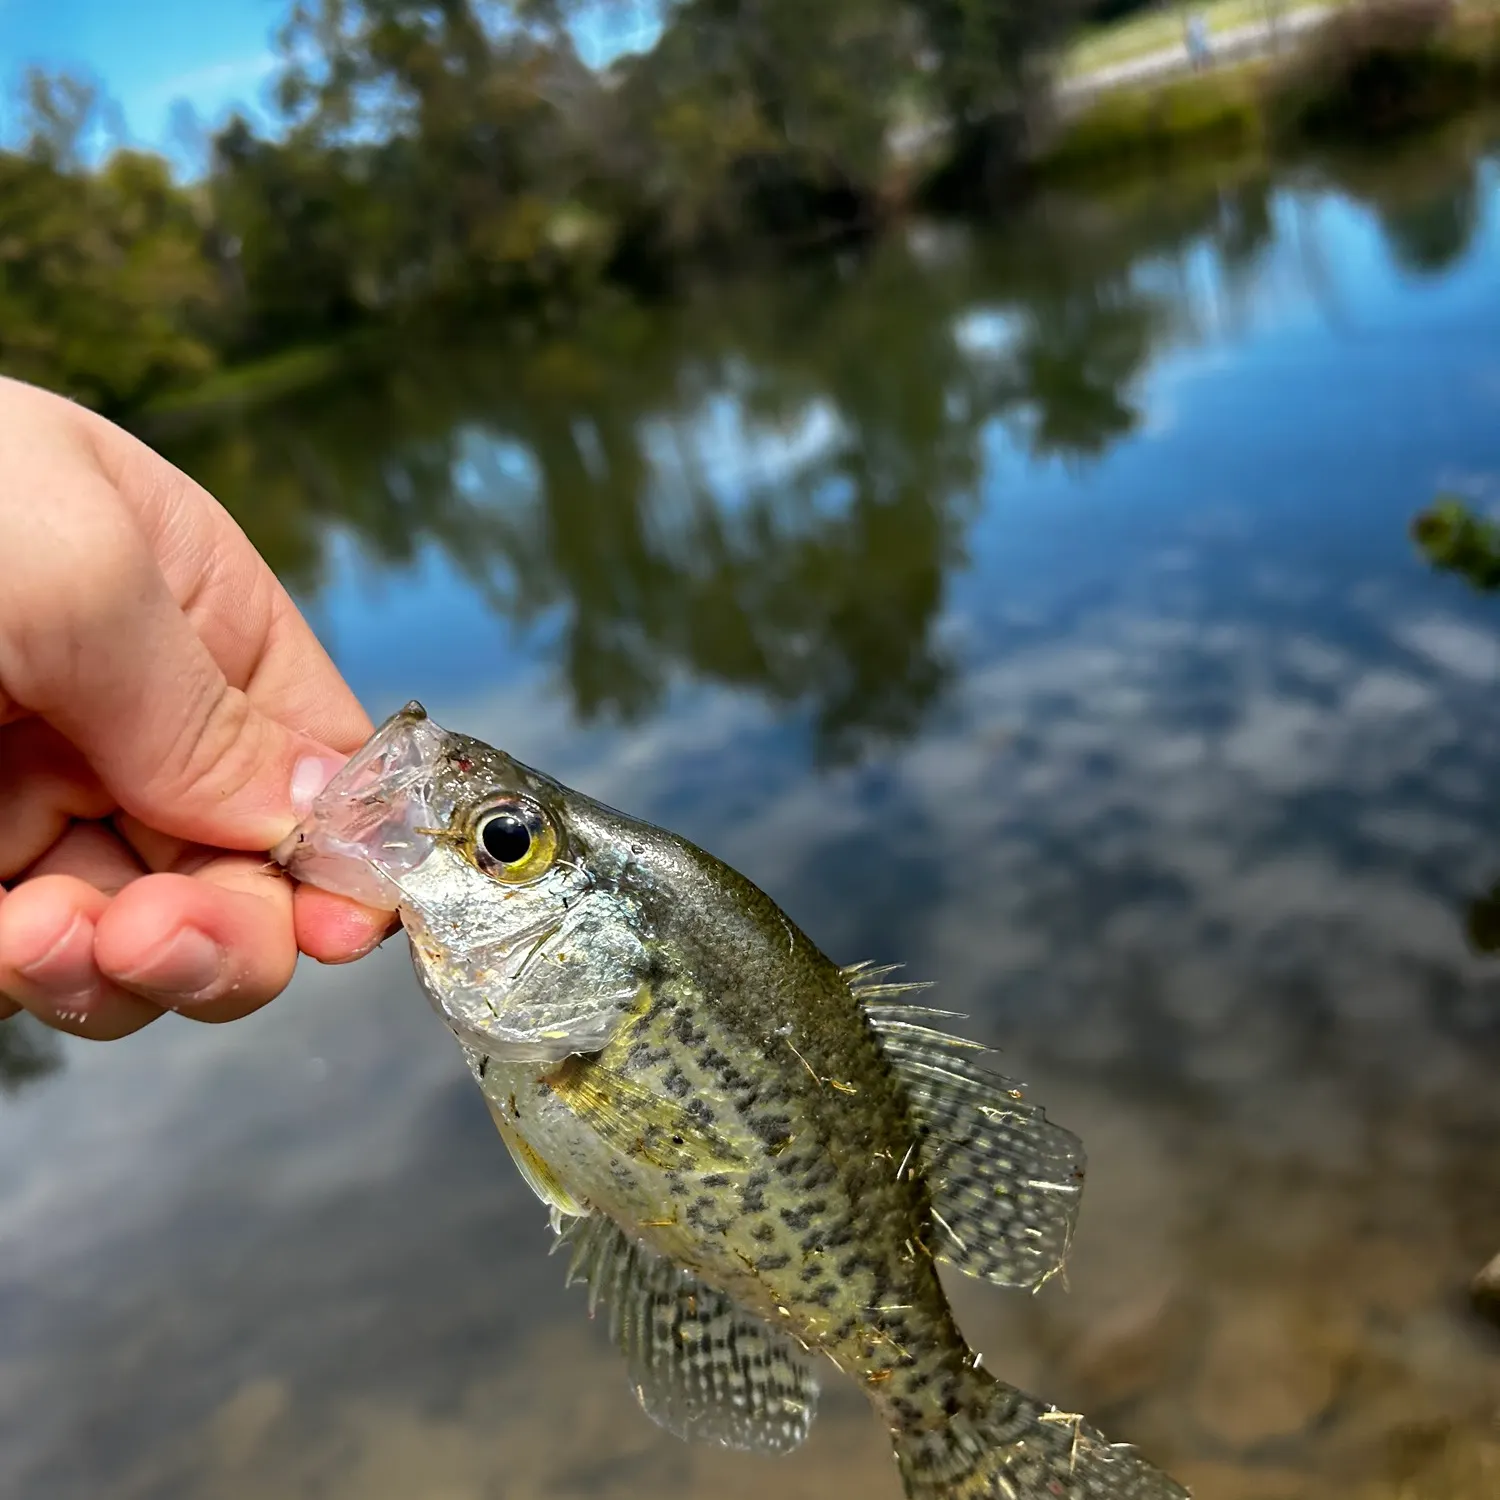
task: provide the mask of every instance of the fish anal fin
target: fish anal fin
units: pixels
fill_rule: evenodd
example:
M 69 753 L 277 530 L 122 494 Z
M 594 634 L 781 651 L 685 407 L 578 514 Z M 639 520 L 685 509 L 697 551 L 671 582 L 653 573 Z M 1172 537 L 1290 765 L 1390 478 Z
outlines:
M 609 1334 L 626 1358 L 630 1382 L 643 1409 L 656 1423 L 681 1438 L 746 1451 L 785 1453 L 797 1448 L 806 1437 L 816 1411 L 818 1384 L 799 1347 L 786 1335 L 740 1309 L 731 1298 L 625 1234 L 612 1220 L 596 1212 L 587 1218 L 570 1220 L 559 1232 L 559 1244 L 572 1250 L 568 1280 L 587 1282 L 591 1314 L 600 1303 L 607 1305 Z
M 951 1014 L 886 1000 L 887 987 L 864 984 L 867 974 L 858 976 L 852 986 L 906 1094 L 917 1130 L 912 1168 L 925 1178 L 935 1215 L 930 1247 L 935 1257 L 960 1271 L 1005 1286 L 1038 1288 L 1062 1267 L 1071 1244 L 1083 1187 L 1087 1159 L 1078 1137 L 1048 1120 L 1043 1109 L 1025 1099 L 1018 1085 L 984 1067 L 976 1058 L 987 1049 L 933 1025 Z

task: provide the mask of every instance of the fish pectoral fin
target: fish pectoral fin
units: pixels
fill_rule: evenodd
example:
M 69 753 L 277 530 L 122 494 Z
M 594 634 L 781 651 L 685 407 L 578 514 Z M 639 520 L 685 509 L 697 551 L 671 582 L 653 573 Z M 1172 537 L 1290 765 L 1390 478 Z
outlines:
M 854 973 L 850 982 L 906 1094 L 917 1130 L 910 1167 L 925 1178 L 935 1216 L 929 1247 L 936 1258 L 967 1274 L 1005 1286 L 1038 1288 L 1062 1266 L 1070 1247 L 1081 1199 L 1087 1159 L 1076 1135 L 1049 1121 L 1042 1108 L 1025 1100 L 1018 1085 L 984 1067 L 975 1059 L 987 1049 L 931 1025 L 952 1015 L 891 998 L 912 986 L 872 983 L 873 974 Z
M 607 1306 L 609 1333 L 627 1360 L 630 1382 L 646 1415 L 679 1438 L 745 1451 L 788 1453 L 804 1442 L 815 1415 L 819 1385 L 799 1346 L 791 1338 L 738 1307 L 728 1296 L 700 1281 L 694 1274 L 635 1241 L 607 1217 L 596 1212 L 585 1219 L 572 1219 L 559 1231 L 559 1243 L 572 1249 L 567 1283 L 587 1282 L 591 1316 L 601 1302 Z
M 739 1145 L 675 1100 L 652 1092 L 596 1057 L 570 1056 L 540 1080 L 572 1112 L 585 1121 L 603 1141 L 620 1153 L 667 1171 L 707 1172 L 745 1165 L 749 1159 Z
M 486 1103 L 499 1133 L 523 1178 L 540 1200 L 552 1210 L 554 1227 L 558 1227 L 559 1217 L 577 1218 L 588 1214 L 590 1210 L 568 1191 L 546 1160 L 531 1147 L 495 1103 L 486 1096 Z

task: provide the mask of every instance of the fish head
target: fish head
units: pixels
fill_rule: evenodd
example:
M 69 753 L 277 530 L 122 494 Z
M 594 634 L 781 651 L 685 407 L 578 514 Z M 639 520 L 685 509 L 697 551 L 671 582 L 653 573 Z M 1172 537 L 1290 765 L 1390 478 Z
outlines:
M 272 854 L 298 880 L 401 915 L 424 991 L 456 1036 L 481 1054 L 512 1060 L 548 1060 L 598 1049 L 637 1001 L 649 964 L 640 906 L 625 875 L 632 851 L 642 851 L 624 816 L 594 803 L 482 741 L 443 729 L 415 701 L 387 720 L 326 787 L 301 825 Z

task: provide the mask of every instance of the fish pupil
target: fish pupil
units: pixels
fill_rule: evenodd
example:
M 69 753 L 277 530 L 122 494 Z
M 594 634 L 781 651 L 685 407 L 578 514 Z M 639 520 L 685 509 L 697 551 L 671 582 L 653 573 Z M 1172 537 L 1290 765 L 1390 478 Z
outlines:
M 500 813 L 487 820 L 481 832 L 481 841 L 485 850 L 493 859 L 502 864 L 513 864 L 524 858 L 529 850 L 532 838 L 531 832 L 521 818 L 511 813 Z

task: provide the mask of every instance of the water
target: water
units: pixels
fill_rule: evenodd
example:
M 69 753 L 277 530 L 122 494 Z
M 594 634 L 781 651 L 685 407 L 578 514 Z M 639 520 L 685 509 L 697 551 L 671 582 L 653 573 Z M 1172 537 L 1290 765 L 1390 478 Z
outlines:
M 443 344 L 413 336 L 339 385 L 158 437 L 229 502 L 302 596 L 374 716 L 408 698 L 599 795 L 668 823 L 744 868 L 838 959 L 906 960 L 1091 1147 L 1091 1180 L 1069 1277 L 1034 1298 L 957 1285 L 959 1312 L 990 1367 L 1138 1442 L 1211 1498 L 1463 1500 L 1500 1493 L 1500 1341 L 1467 1307 L 1468 1279 L 1500 1246 L 1500 988 L 1495 965 L 1465 944 L 1466 907 L 1500 875 L 1500 606 L 1424 569 L 1405 535 L 1410 516 L 1444 485 L 1500 502 L 1500 175 L 1480 142 L 1458 139 L 1413 158 L 1295 179 L 1162 183 L 1113 204 L 1064 205 L 995 237 L 923 227 L 865 260 L 704 294 L 686 310 L 602 308 L 581 333 L 521 347 L 482 330 Z M 853 1392 L 833 1395 L 805 1451 L 778 1463 L 679 1446 L 636 1412 L 615 1356 L 548 1255 L 544 1213 L 519 1183 L 456 1056 L 393 948 L 347 971 L 303 972 L 285 1000 L 222 1031 L 168 1021 L 109 1048 L 66 1043 L 62 1067 L 0 1102 L 0 1494 L 38 1500 L 750 1497 L 896 1496 L 884 1438 Z

